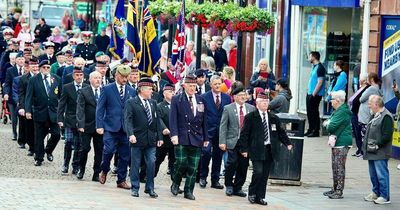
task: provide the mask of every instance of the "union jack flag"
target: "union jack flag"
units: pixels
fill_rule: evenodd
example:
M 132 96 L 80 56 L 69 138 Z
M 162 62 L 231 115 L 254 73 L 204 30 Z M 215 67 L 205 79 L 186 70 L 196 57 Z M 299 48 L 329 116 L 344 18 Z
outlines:
M 181 79 L 180 77 L 180 73 L 184 70 L 185 44 L 185 24 L 184 20 L 185 14 L 185 0 L 183 0 L 182 3 L 182 7 L 180 13 L 178 17 L 177 27 L 175 35 L 175 38 L 172 49 L 172 66 L 173 64 L 176 70 L 176 74 L 177 79 Z

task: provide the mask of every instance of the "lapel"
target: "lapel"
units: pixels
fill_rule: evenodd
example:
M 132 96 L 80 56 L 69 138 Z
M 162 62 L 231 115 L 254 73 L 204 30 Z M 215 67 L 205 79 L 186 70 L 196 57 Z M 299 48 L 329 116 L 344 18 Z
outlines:
M 36 75 L 37 79 L 37 80 L 41 89 L 43 90 L 46 96 L 47 96 L 47 92 L 45 86 L 44 87 L 43 74 L 41 73 L 39 73 Z
M 240 127 L 240 124 L 239 119 L 240 115 L 239 117 L 240 113 L 238 112 L 241 110 L 237 110 L 236 102 L 235 102 L 231 105 L 233 105 L 232 108 L 234 116 L 235 121 L 234 119 L 235 123 L 236 121 L 237 127 L 241 128 Z
M 183 111 L 188 114 L 189 118 L 189 120 L 193 119 L 194 117 L 194 115 L 190 107 L 190 104 L 188 100 L 187 96 L 185 92 L 183 92 L 180 97 L 180 101 L 184 103 L 180 104 L 182 105 L 184 110 Z
M 143 110 L 144 113 L 146 113 L 145 107 L 143 106 L 143 102 L 142 104 L 140 97 L 139 99 L 139 96 L 136 96 L 135 99 L 135 103 L 139 105 Z
M 118 87 L 116 82 L 112 85 L 115 87 L 110 87 L 114 90 L 115 94 L 114 94 L 119 104 L 122 105 L 122 102 L 121 101 L 119 92 Z

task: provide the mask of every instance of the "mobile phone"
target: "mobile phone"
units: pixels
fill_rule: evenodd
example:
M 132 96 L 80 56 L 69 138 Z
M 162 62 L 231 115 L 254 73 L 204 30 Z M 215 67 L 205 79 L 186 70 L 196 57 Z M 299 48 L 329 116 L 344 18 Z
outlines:
M 396 87 L 397 86 L 396 81 L 397 80 L 393 79 L 393 87 Z

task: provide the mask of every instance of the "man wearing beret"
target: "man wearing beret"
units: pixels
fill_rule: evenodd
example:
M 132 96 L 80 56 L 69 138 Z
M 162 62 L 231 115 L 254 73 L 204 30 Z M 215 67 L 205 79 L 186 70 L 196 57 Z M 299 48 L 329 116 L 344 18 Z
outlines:
M 61 82 L 58 76 L 50 73 L 50 61 L 44 60 L 39 63 L 40 72 L 29 80 L 25 102 L 26 119 L 33 119 L 35 131 L 35 166 L 41 166 L 44 158 L 44 153 L 46 153 L 48 161 L 53 161 L 53 157 L 52 153 L 56 147 L 60 137 L 60 129 L 57 123 L 57 115 L 58 101 L 61 94 Z M 44 148 L 44 139 L 49 132 L 52 136 L 47 142 L 46 148 Z
M 57 60 L 54 54 L 54 51 L 55 47 L 54 43 L 50 42 L 46 42 L 44 43 L 45 49 L 45 53 L 39 57 L 39 61 L 47 60 L 51 62 L 49 63 L 52 64 L 56 62 Z
M 90 43 L 92 34 L 92 32 L 88 31 L 84 31 L 80 34 L 82 34 L 82 37 L 83 43 L 77 45 L 75 52 L 80 54 L 82 58 L 84 58 L 86 61 L 86 65 L 88 65 L 93 64 L 95 59 L 95 55 L 98 50 L 96 45 Z
M 55 74 L 57 73 L 57 69 L 64 65 L 66 59 L 65 54 L 65 52 L 61 51 L 60 51 L 56 53 L 56 58 L 57 62 L 53 63 L 51 66 L 51 73 Z
M 173 97 L 171 102 L 170 121 L 170 134 L 173 145 L 175 145 L 175 153 L 176 159 L 174 169 L 173 182 L 171 186 L 171 193 L 176 196 L 179 192 L 179 187 L 183 176 L 186 175 L 186 178 L 184 190 L 184 197 L 190 200 L 195 200 L 193 193 L 196 177 L 197 170 L 199 163 L 201 151 L 201 147 L 207 147 L 209 143 L 207 133 L 207 123 L 206 116 L 207 108 L 204 99 L 200 96 L 196 94 L 196 77 L 189 75 L 184 78 L 184 92 Z
M 207 78 L 206 71 L 202 69 L 197 69 L 195 73 L 197 82 L 197 94 L 203 94 L 211 90 L 211 88 L 207 81 Z
M 117 181 L 117 187 L 120 188 L 129 190 L 130 186 L 126 183 L 127 170 L 130 154 L 129 147 L 129 143 L 124 125 L 124 115 L 123 111 L 125 106 L 125 102 L 129 99 L 136 96 L 136 91 L 126 84 L 127 82 L 127 78 L 131 71 L 130 67 L 122 64 L 116 68 L 115 78 L 115 82 L 105 86 L 101 90 L 100 97 L 98 101 L 96 113 L 96 132 L 101 135 L 103 135 L 103 144 L 104 142 L 103 156 L 101 166 L 101 172 L 99 176 L 99 181 L 102 185 L 106 182 L 107 174 L 110 170 L 110 162 L 115 151 L 119 154 L 118 160 Z
M 232 85 L 231 93 L 233 96 L 234 102 L 224 107 L 221 120 L 219 134 L 219 146 L 222 151 L 228 151 L 228 157 L 227 164 L 225 167 L 225 177 L 226 195 L 229 196 L 236 195 L 244 198 L 247 194 L 243 192 L 242 187 L 246 180 L 248 166 L 249 162 L 247 158 L 243 157 L 236 146 L 238 140 L 240 135 L 240 132 L 244 125 L 244 117 L 249 113 L 255 111 L 255 107 L 249 104 L 245 103 L 247 99 L 247 95 L 245 91 L 244 86 L 241 82 L 237 82 Z M 233 177 L 235 178 L 233 183 Z
M 139 170 L 141 163 L 143 154 L 146 167 L 146 176 L 145 193 L 147 193 L 153 198 L 159 197 L 154 191 L 154 176 L 156 147 L 160 147 L 163 143 L 160 125 L 160 119 L 157 113 L 157 105 L 155 100 L 151 99 L 152 93 L 153 81 L 148 78 L 142 78 L 138 84 L 138 96 L 127 101 L 125 107 L 124 114 L 126 131 L 131 147 L 131 185 L 132 183 L 131 194 L 134 197 L 139 197 L 140 180 L 139 175 Z
M 80 137 L 77 128 L 76 112 L 77 104 L 77 100 L 78 92 L 84 87 L 88 85 L 83 82 L 84 75 L 81 68 L 75 68 L 73 72 L 73 82 L 64 85 L 58 107 L 58 123 L 60 127 L 64 127 L 65 131 L 64 162 L 61 169 L 61 173 L 68 173 L 69 165 L 71 158 L 72 154 L 72 150 L 74 150 L 72 166 L 73 167 L 72 174 L 76 175 L 79 170 L 78 156 L 78 152 L 80 147 Z
M 266 188 L 270 170 L 272 164 L 277 152 L 271 148 L 278 148 L 280 143 L 286 145 L 288 150 L 292 150 L 292 145 L 284 130 L 282 128 L 278 117 L 272 113 L 268 112 L 269 98 L 263 91 L 257 95 L 256 104 L 257 110 L 247 114 L 244 119 L 244 125 L 240 133 L 240 137 L 237 144 L 239 150 L 243 157 L 248 158 L 252 161 L 253 169 L 253 173 L 250 185 L 249 186 L 249 192 L 248 199 L 251 204 L 256 203 L 262 205 L 267 205 L 267 201 L 265 201 Z

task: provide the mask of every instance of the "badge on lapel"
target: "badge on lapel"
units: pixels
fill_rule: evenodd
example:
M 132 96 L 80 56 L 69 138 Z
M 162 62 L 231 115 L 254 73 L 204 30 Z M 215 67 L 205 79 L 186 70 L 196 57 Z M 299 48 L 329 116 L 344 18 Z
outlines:
M 197 105 L 197 111 L 200 112 L 204 112 L 204 104 L 200 103 Z
M 276 131 L 276 124 L 271 124 L 271 127 L 272 131 Z
M 58 93 L 58 87 L 56 87 L 54 91 L 54 94 L 57 95 Z

